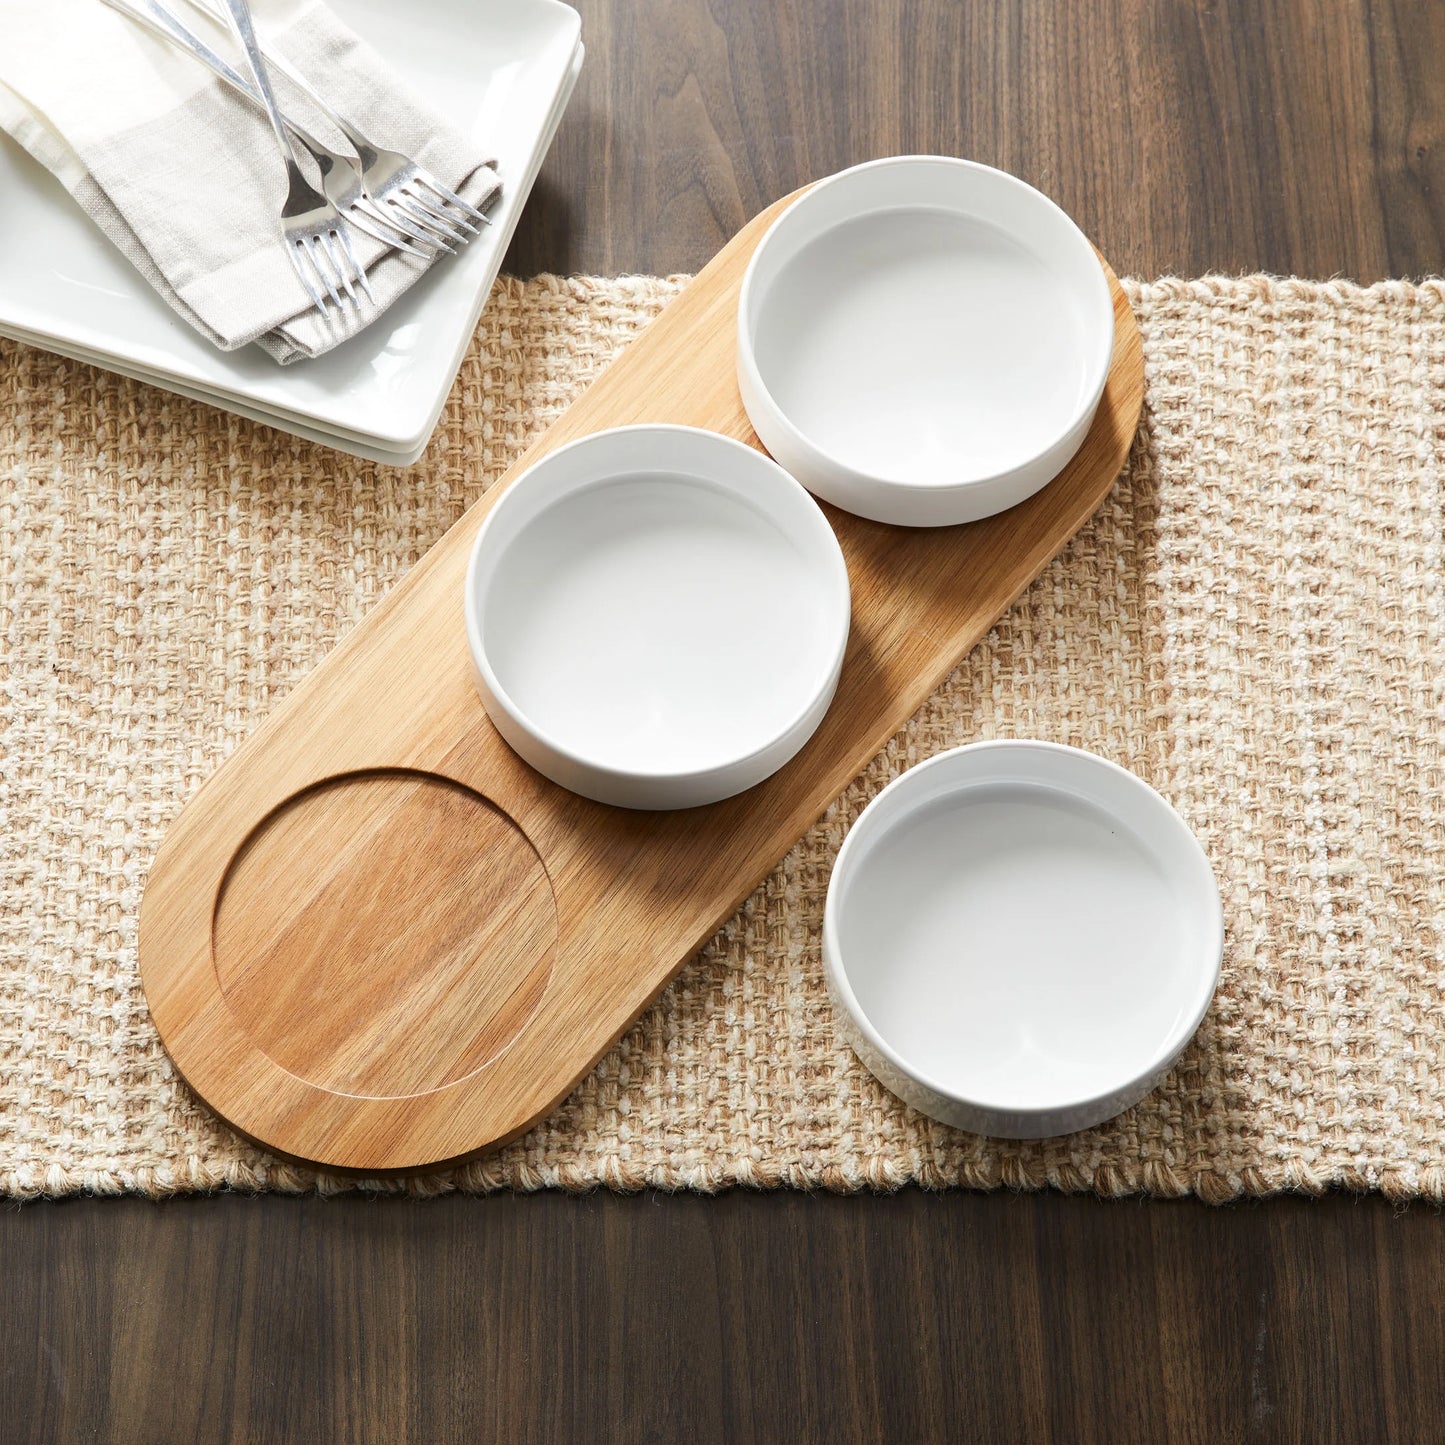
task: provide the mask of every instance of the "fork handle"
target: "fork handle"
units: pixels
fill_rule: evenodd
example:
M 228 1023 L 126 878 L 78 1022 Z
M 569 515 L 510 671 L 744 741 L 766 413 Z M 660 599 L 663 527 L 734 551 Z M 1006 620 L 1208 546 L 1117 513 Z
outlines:
M 339 130 L 359 153 L 362 146 L 368 144 L 360 134 L 326 99 L 302 72 L 277 51 L 256 38 L 253 31 L 256 47 L 268 65 L 283 74 L 316 105 Z M 223 8 L 233 14 L 236 0 L 187 0 L 192 7 L 210 15 L 214 19 L 221 20 Z
M 268 71 L 256 37 L 247 0 L 222 0 L 234 30 L 245 52 L 270 123 L 283 154 L 291 164 L 295 165 L 295 155 L 270 83 Z
M 172 12 L 156 0 L 103 0 L 113 9 L 145 26 L 155 34 L 182 49 L 207 66 L 222 80 L 259 108 L 264 108 L 264 102 L 256 86 L 241 75 L 196 35 Z M 315 138 L 290 117 L 282 113 L 282 119 L 288 130 L 313 154 L 324 150 Z

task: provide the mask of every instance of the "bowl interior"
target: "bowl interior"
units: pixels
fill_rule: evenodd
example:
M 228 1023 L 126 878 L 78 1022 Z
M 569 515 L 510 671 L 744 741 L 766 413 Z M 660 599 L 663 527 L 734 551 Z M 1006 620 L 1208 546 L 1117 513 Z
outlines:
M 773 403 L 806 442 L 834 462 L 875 479 L 910 485 L 950 485 L 992 478 L 1024 465 L 1066 434 L 1093 407 L 1108 370 L 1113 314 L 1102 269 L 1084 237 L 1058 207 L 1013 177 L 966 163 L 919 159 L 845 173 L 795 202 L 760 248 L 746 316 L 757 372 Z
M 998 777 L 996 767 L 940 780 L 882 820 L 850 861 L 835 920 L 842 967 L 861 1012 L 896 1063 L 943 1095 L 999 1110 L 1048 1109 L 1097 1099 L 1152 1073 L 1191 1035 L 1214 988 L 1220 953 L 1219 903 L 1212 873 L 1182 821 L 1141 783 L 1084 755 L 1060 750 L 1039 769 L 1012 758 Z
M 594 464 L 586 449 L 556 456 L 560 466 L 519 480 L 530 488 L 487 539 L 478 571 L 482 644 L 497 685 L 527 726 L 551 746 L 596 766 L 647 777 L 709 770 L 761 750 L 791 727 L 829 683 L 847 632 L 846 572 L 827 523 L 799 486 L 751 449 L 715 437 L 723 452 L 687 438 L 675 446 L 677 464 L 669 467 L 653 441 L 638 436 L 634 448 L 624 442 L 600 448 Z

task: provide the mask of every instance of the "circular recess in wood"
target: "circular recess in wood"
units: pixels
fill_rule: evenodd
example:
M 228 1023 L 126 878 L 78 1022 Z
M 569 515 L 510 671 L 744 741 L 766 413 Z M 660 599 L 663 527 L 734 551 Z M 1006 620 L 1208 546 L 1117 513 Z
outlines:
M 288 1072 L 327 1091 L 374 1098 L 407 1097 L 440 1089 L 474 1072 L 498 1054 L 533 1014 L 547 986 L 556 949 L 557 923 L 553 890 L 536 851 L 514 821 L 481 795 L 436 774 L 397 771 L 346 775 L 315 786 L 284 802 L 253 830 L 227 867 L 213 921 L 213 958 L 219 985 L 230 1009 L 260 1049 Z

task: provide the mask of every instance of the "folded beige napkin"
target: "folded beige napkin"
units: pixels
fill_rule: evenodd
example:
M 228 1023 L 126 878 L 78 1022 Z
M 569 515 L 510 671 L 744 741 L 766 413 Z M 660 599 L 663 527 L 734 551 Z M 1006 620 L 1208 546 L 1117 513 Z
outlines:
M 0 0 L 0 125 L 59 178 L 91 218 L 183 318 L 224 350 L 256 342 L 282 364 L 324 353 L 367 325 L 421 277 L 426 266 L 353 228 L 350 235 L 377 302 L 338 320 L 333 306 L 320 316 L 293 271 L 282 242 L 279 219 L 287 183 L 279 149 L 262 113 L 190 57 L 97 0 Z M 446 185 L 482 209 L 500 189 L 494 165 L 408 91 L 379 57 L 317 0 L 252 0 L 262 39 L 292 61 L 339 111 L 377 143 L 410 154 Z M 329 146 L 347 154 L 344 140 L 300 93 L 278 76 L 277 95 L 284 109 Z M 250 75 L 238 45 L 178 0 L 172 8 L 244 75 Z

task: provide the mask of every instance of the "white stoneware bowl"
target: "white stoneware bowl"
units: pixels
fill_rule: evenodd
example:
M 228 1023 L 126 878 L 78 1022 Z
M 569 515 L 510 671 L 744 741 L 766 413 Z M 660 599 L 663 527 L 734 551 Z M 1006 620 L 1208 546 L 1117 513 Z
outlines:
M 874 161 L 836 174 L 807 190 L 767 231 L 747 267 L 739 304 L 738 382 L 750 420 L 769 453 L 819 497 L 866 518 L 900 525 L 937 526 L 977 520 L 1023 501 L 1058 474 L 1082 444 L 1102 395 L 1112 359 L 1114 320 L 1109 285 L 1093 247 L 1066 214 L 1041 193 L 1005 172 L 956 158 L 919 156 Z
M 830 880 L 824 923 L 824 969 L 840 1022 L 858 1055 L 883 1084 L 921 1111 L 970 1132 L 1013 1138 L 1045 1137 L 1091 1127 L 1136 1103 L 1164 1077 L 1199 1026 L 1217 986 L 1224 938 L 1219 894 L 1209 863 L 1189 829 L 1164 799 L 1131 773 L 1088 752 L 1037 741 L 978 743 L 941 754 L 897 778 L 868 806 L 844 842 Z
M 786 763 L 813 733 L 833 697 L 849 632 L 850 596 L 846 564 L 829 523 L 808 493 L 773 461 L 740 442 L 708 431 L 676 426 L 636 426 L 595 433 L 552 452 L 516 479 L 488 514 L 474 544 L 465 587 L 465 621 L 481 699 L 499 732 L 521 757 L 556 783 L 598 801 L 632 808 L 671 809 L 715 802 L 754 785 Z

